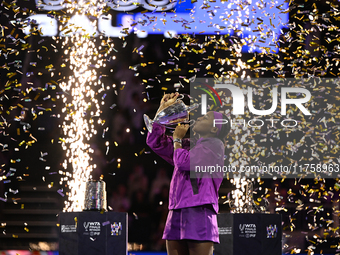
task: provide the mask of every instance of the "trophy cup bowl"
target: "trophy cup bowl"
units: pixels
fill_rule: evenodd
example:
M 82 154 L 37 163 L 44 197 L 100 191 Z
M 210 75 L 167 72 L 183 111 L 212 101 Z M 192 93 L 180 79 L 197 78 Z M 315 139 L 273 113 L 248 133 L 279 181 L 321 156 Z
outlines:
M 100 181 L 91 180 L 87 182 L 86 183 L 85 197 L 84 204 L 84 211 L 103 211 L 101 210 L 107 211 L 106 190 L 106 186 L 104 181 L 100 180 Z
M 152 133 L 152 126 L 154 122 L 158 123 L 170 129 L 176 129 L 171 125 L 176 125 L 179 123 L 189 123 L 189 112 L 199 107 L 199 104 L 196 103 L 190 106 L 185 105 L 183 101 L 179 99 L 173 103 L 173 104 L 167 107 L 157 114 L 153 120 L 151 120 L 145 113 L 143 117 L 145 124 L 149 132 Z

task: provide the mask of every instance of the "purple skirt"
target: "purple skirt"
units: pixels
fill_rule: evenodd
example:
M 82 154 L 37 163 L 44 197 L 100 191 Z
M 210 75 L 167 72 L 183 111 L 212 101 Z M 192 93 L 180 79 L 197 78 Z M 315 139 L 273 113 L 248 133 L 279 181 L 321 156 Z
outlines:
M 168 214 L 164 231 L 162 239 L 171 240 L 179 240 L 186 239 L 202 241 L 211 241 L 217 243 L 219 243 L 218 227 L 217 222 L 217 216 L 211 204 L 210 204 L 200 206 L 178 209 L 170 210 Z

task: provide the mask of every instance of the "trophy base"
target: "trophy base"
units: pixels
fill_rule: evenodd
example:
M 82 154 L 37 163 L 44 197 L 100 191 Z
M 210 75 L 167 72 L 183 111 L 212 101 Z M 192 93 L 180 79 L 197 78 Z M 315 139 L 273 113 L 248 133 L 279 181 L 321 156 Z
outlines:
M 150 134 L 151 132 L 152 134 L 152 120 L 145 114 L 144 113 L 143 117 L 145 124 Z

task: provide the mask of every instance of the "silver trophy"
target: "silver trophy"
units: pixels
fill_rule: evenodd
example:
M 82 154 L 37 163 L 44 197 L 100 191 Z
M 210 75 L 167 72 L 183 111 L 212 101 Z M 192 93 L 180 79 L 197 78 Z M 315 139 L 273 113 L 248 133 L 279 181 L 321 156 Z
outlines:
M 175 127 L 171 127 L 178 124 L 179 123 L 187 123 L 194 122 L 194 120 L 190 121 L 189 120 L 189 112 L 199 107 L 199 104 L 196 103 L 190 106 L 185 105 L 181 99 L 185 96 L 181 95 L 183 97 L 177 99 L 173 104 L 164 109 L 156 115 L 154 119 L 152 121 L 145 113 L 144 116 L 144 121 L 147 128 L 150 133 L 152 133 L 152 124 L 155 122 L 160 124 L 170 129 L 175 129 Z
M 107 211 L 106 191 L 106 187 L 105 182 L 101 180 L 99 181 L 98 181 L 91 180 L 86 183 L 86 187 L 84 205 L 84 211 L 103 211 L 101 210 Z

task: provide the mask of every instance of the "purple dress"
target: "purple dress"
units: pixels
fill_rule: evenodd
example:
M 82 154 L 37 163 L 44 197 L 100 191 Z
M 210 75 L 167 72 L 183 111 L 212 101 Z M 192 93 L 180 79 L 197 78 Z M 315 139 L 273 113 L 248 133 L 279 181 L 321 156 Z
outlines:
M 223 167 L 224 161 L 224 146 L 222 141 L 217 138 L 201 138 L 195 141 L 183 138 L 182 147 L 174 151 L 173 142 L 173 137 L 165 135 L 165 127 L 154 122 L 152 133 L 148 133 L 147 138 L 147 143 L 152 150 L 168 162 L 174 166 L 174 169 L 170 185 L 169 196 L 169 212 L 164 231 L 163 239 L 172 240 L 176 240 L 189 239 L 194 240 L 219 242 L 217 221 L 218 205 L 218 191 L 223 179 L 223 173 L 221 172 L 198 174 L 195 169 L 196 166 L 204 167 L 218 165 Z

